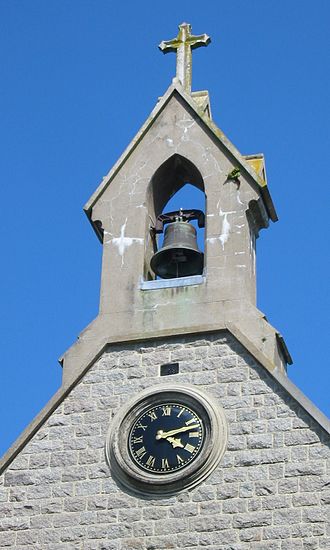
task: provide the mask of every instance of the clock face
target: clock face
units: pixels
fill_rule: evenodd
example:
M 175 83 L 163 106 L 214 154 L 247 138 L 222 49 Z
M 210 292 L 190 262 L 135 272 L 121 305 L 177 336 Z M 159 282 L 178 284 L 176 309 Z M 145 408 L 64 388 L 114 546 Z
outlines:
M 149 407 L 136 419 L 129 432 L 128 449 L 133 460 L 142 469 L 153 473 L 164 474 L 176 471 L 184 468 L 198 457 L 204 443 L 205 431 L 202 420 L 196 412 L 183 404 L 172 402 L 166 402 Z
M 192 386 L 171 383 L 148 387 L 124 404 L 112 420 L 106 444 L 106 456 L 113 478 L 129 491 L 143 496 L 150 495 L 156 498 L 161 498 L 165 495 L 176 494 L 184 489 L 193 487 L 204 480 L 217 466 L 227 445 L 227 425 L 226 418 L 222 410 L 206 392 Z

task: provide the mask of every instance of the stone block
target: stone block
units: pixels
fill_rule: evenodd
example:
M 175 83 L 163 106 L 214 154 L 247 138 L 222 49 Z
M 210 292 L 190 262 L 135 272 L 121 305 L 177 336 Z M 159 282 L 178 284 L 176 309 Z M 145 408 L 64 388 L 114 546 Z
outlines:
M 289 463 L 285 465 L 285 477 L 306 476 L 322 476 L 325 472 L 325 462 L 305 462 Z
M 308 445 L 316 443 L 320 441 L 318 434 L 309 430 L 296 430 L 285 433 L 285 444 L 289 446 L 292 445 Z
M 133 532 L 134 537 L 149 537 L 155 534 L 166 534 L 168 533 L 168 529 L 162 529 L 161 526 L 161 522 L 164 520 L 160 520 L 155 524 L 159 527 L 158 528 L 156 533 L 154 533 L 154 528 L 152 523 L 151 522 L 143 521 L 134 522 L 132 526 Z
M 240 540 L 244 542 L 249 542 L 260 541 L 262 536 L 262 532 L 261 528 L 255 527 L 257 528 L 247 528 L 243 530 L 240 530 L 239 535 Z
M 148 538 L 148 550 L 167 550 L 176 549 L 177 547 L 177 539 L 176 537 L 172 535 L 167 535 L 169 536 L 153 536 Z
M 263 530 L 263 538 L 267 540 L 270 539 L 290 539 L 291 535 L 291 530 L 289 525 L 280 525 L 282 526 L 266 527 Z
M 25 486 L 34 484 L 36 479 L 34 472 L 28 471 L 22 471 L 9 471 L 5 473 L 4 480 L 4 485 L 9 487 L 12 486 Z
M 247 447 L 251 449 L 258 449 L 271 448 L 273 445 L 273 436 L 270 434 L 264 434 L 265 433 L 262 434 L 247 436 Z
M 74 526 L 72 527 L 68 527 L 61 529 L 60 538 L 62 542 L 74 543 L 79 544 L 79 540 L 81 540 L 85 539 L 86 535 L 86 527 L 80 526 Z
M 184 503 L 180 504 L 176 504 L 173 508 L 172 506 L 168 511 L 168 515 L 169 519 L 172 518 L 185 518 L 190 517 L 197 516 L 199 512 L 198 505 L 197 503 Z M 203 504 L 201 504 L 201 514 L 203 508 Z
M 222 509 L 222 510 L 224 514 L 235 514 L 245 512 L 247 511 L 247 507 L 246 500 L 244 499 L 233 499 L 223 502 Z
M 16 534 L 15 532 L 5 531 L 3 532 L 2 533 L 0 529 L 0 547 L 3 548 L 8 547 L 13 548 L 14 546 Z M 1 526 L 0 528 L 1 530 Z
M 273 513 L 273 521 L 274 525 L 283 524 L 287 525 L 291 525 L 295 523 L 299 523 L 301 520 L 301 510 L 297 509 L 291 509 L 293 508 L 289 509 L 283 509 L 275 510 Z
M 63 505 L 61 500 L 59 499 L 55 499 L 57 500 L 48 500 L 45 502 L 41 503 L 40 507 L 39 507 L 41 515 L 42 514 L 50 514 L 62 512 L 63 508 Z
M 92 514 L 91 516 L 87 515 L 88 519 L 90 517 L 95 521 L 98 523 L 106 523 L 108 524 L 117 523 L 118 515 L 117 511 L 113 510 L 97 510 L 96 513 L 96 520 L 94 519 L 95 515 L 95 512 L 87 512 L 87 514 Z M 124 521 L 124 520 L 119 524 L 129 524 L 130 520 Z M 89 520 L 88 523 L 90 523 Z
M 322 508 L 312 506 L 314 507 L 309 507 L 304 509 L 302 512 L 302 520 L 307 523 L 324 522 L 329 523 L 330 513 L 330 506 L 323 506 Z
M 87 510 L 92 510 L 90 511 L 99 510 L 106 510 L 108 507 L 108 503 L 109 497 L 106 495 L 96 495 L 89 497 L 87 500 Z M 81 499 L 79 500 L 84 500 L 85 502 L 85 499 Z
M 136 508 L 130 509 L 126 508 L 118 511 L 118 521 L 119 523 L 124 522 L 134 522 L 141 521 L 142 519 L 142 510 L 138 508 Z M 113 510 L 114 511 L 112 511 L 114 519 L 117 515 L 117 512 Z
M 78 512 L 82 511 L 86 509 L 86 499 L 84 498 L 79 498 L 73 497 L 71 498 L 66 498 L 64 499 L 63 510 L 65 512 Z
M 225 516 L 216 514 L 211 516 L 197 517 L 190 520 L 189 529 L 191 531 L 204 532 L 217 531 L 221 531 L 230 528 L 232 525 L 232 515 Z
M 227 548 L 231 550 L 244 550 L 244 548 L 238 544 L 238 533 L 231 529 L 223 529 L 223 530 L 207 532 L 199 532 L 199 544 L 202 549 L 206 548 L 211 550 L 216 549 L 220 549 Z
M 298 480 L 296 479 L 283 479 L 285 480 L 280 480 L 278 483 L 278 491 L 280 494 L 282 493 L 286 494 L 295 493 L 298 491 Z
M 272 524 L 272 516 L 271 512 L 254 512 L 256 513 L 251 513 L 237 514 L 233 519 L 233 527 L 239 529 L 243 529 L 247 528 L 256 527 L 267 526 Z

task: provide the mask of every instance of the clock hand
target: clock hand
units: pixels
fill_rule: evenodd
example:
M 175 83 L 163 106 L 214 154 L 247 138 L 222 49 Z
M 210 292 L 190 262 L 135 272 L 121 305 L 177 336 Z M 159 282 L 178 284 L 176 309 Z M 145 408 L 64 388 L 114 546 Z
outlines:
M 173 448 L 179 447 L 180 448 L 184 448 L 184 445 L 182 445 L 181 440 L 180 438 L 168 437 L 167 440 L 169 442 L 172 444 Z
M 157 440 L 164 439 L 165 439 L 178 433 L 191 430 L 192 429 L 199 428 L 199 425 L 195 424 L 197 425 L 184 426 L 180 428 L 175 429 L 165 432 L 162 430 L 158 430 L 157 433 L 156 438 Z

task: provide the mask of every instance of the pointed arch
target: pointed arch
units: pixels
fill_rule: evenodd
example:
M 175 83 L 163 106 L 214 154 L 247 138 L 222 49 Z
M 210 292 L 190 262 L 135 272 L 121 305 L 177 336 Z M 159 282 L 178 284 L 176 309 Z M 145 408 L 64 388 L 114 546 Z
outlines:
M 173 195 L 183 187 L 187 183 L 189 183 L 205 193 L 204 182 L 201 174 L 197 167 L 188 159 L 178 154 L 174 154 L 161 164 L 152 177 L 150 182 L 149 191 L 155 217 L 162 213 L 164 207 Z
M 148 216 L 147 220 L 144 271 L 144 276 L 146 280 L 154 279 L 155 276 L 150 269 L 150 261 L 153 255 L 161 244 L 163 236 L 156 236 L 151 228 L 155 225 L 157 217 L 162 214 L 165 207 L 172 197 L 178 193 L 185 185 L 190 184 L 200 191 L 204 196 L 204 207 L 200 208 L 205 212 L 206 208 L 205 199 L 205 190 L 203 178 L 199 170 L 191 160 L 179 154 L 174 154 L 165 160 L 156 170 L 150 180 L 147 193 L 147 200 Z M 203 241 L 200 248 L 204 251 L 204 231 L 200 237 Z M 185 204 L 183 203 L 179 205 L 185 210 Z M 197 228 L 195 222 L 192 223 Z

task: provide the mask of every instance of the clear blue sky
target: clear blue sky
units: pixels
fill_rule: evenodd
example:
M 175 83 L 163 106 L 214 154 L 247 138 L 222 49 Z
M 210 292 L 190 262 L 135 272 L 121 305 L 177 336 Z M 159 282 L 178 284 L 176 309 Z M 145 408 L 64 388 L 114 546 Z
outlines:
M 112 2 L 108 0 L 0 0 L 0 35 L 1 81 L 0 90 L 1 190 L 2 194 L 1 225 L 1 409 L 0 455 L 4 452 L 60 385 L 62 371 L 56 360 L 73 342 L 98 311 L 101 247 L 81 208 L 127 145 L 171 82 L 175 72 L 175 55 L 164 56 L 157 48 L 159 41 L 175 37 L 178 23 L 189 21 L 195 34 L 208 32 L 213 43 L 194 52 L 193 90 L 209 89 L 214 120 L 243 154 L 264 152 L 270 189 L 280 220 L 261 232 L 257 247 L 258 277 L 258 306 L 284 337 L 295 362 L 288 374 L 324 413 L 330 414 L 329 383 L 329 160 L 330 141 L 329 100 L 330 2 L 326 0 L 240 0 L 172 1 Z

